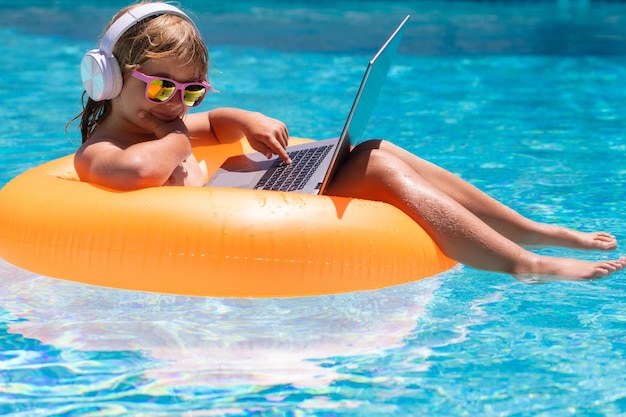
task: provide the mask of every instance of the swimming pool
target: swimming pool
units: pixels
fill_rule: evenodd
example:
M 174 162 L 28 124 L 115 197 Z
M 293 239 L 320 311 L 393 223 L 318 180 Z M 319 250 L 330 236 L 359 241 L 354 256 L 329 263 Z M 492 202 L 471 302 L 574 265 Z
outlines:
M 257 300 L 179 297 L 96 288 L 34 275 L 0 262 L 0 414 L 18 416 L 130 415 L 134 416 L 275 415 L 546 415 L 625 415 L 626 306 L 624 272 L 594 283 L 560 282 L 530 286 L 506 276 L 459 267 L 437 277 L 379 291 L 310 298 Z M 626 88 L 626 6 L 616 3 L 557 2 L 553 3 L 423 2 L 290 2 L 218 4 L 189 0 L 182 5 L 193 12 L 209 44 L 212 56 L 211 82 L 221 91 L 204 101 L 202 108 L 233 105 L 263 111 L 287 122 L 293 135 L 317 138 L 332 136 L 340 129 L 366 60 L 406 12 L 414 16 L 369 127 L 369 135 L 387 138 L 455 172 L 533 218 L 587 230 L 606 229 L 625 240 L 626 122 L 622 112 Z M 73 129 L 66 138 L 64 124 L 79 111 L 80 85 L 77 64 L 111 15 L 126 2 L 26 1 L 14 6 L 0 1 L 0 104 L 0 185 L 31 166 L 73 151 L 79 142 Z M 589 259 L 601 259 L 609 254 L 587 253 Z M 548 250 L 560 254 L 575 254 L 567 250 Z

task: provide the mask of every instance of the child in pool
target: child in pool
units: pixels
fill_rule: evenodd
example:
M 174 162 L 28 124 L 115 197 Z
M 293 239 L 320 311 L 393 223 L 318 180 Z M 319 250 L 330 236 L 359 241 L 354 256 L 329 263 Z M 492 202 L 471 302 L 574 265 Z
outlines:
M 202 137 L 219 144 L 235 141 L 244 135 L 254 149 L 270 157 L 274 154 L 290 163 L 286 150 L 290 136 L 284 123 L 259 113 L 233 108 L 221 108 L 202 113 L 188 113 L 189 108 L 199 103 L 210 88 L 206 80 L 209 59 L 207 49 L 195 25 L 181 12 L 162 10 L 150 16 L 133 20 L 110 47 L 121 73 L 119 91 L 112 92 L 109 97 L 99 97 L 98 92 L 88 91 L 89 97 L 79 118 L 83 141 L 74 158 L 75 169 L 82 180 L 121 190 L 167 185 L 202 186 L 207 180 L 206 168 L 191 153 L 190 139 Z M 384 140 L 369 140 L 357 146 L 330 186 L 326 194 L 382 201 L 396 206 L 421 225 L 447 255 L 461 263 L 475 268 L 512 274 L 518 278 L 548 279 L 598 279 L 624 269 L 626 258 L 597 262 L 542 256 L 524 249 L 524 245 L 558 246 L 578 249 L 607 251 L 617 249 L 616 237 L 604 232 L 585 233 L 562 227 L 534 222 L 497 201 L 455 175 Z M 109 26 L 130 16 L 127 12 L 146 3 L 120 10 Z

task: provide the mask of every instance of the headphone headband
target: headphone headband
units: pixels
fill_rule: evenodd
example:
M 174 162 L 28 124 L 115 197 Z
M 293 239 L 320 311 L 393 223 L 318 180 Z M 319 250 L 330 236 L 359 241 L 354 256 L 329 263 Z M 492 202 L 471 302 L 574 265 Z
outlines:
M 184 18 L 196 26 L 186 14 L 176 7 L 166 3 L 147 3 L 134 8 L 127 12 L 116 20 L 102 37 L 99 49 L 107 55 L 111 55 L 113 48 L 118 40 L 125 32 L 138 23 L 148 17 L 163 14 L 170 14 L 177 15 Z
M 132 27 L 147 17 L 164 14 L 173 14 L 184 18 L 192 24 L 198 33 L 198 29 L 190 18 L 178 8 L 169 4 L 156 2 L 143 4 L 126 12 L 113 23 L 102 37 L 99 48 L 86 52 L 81 61 L 81 78 L 87 94 L 95 101 L 100 101 L 114 98 L 121 92 L 123 81 L 119 64 L 112 51 L 115 45 L 122 35 Z

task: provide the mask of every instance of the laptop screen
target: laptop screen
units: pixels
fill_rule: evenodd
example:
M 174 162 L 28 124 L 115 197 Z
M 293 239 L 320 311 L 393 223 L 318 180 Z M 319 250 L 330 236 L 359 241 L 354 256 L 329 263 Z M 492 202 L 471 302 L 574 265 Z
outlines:
M 362 81 L 360 89 L 354 102 L 351 116 L 346 122 L 342 135 L 346 134 L 351 145 L 354 146 L 361 142 L 364 132 L 377 101 L 378 96 L 387 76 L 388 71 L 395 56 L 400 43 L 402 39 L 402 32 L 405 24 L 409 17 L 407 16 L 392 35 L 371 60 Z

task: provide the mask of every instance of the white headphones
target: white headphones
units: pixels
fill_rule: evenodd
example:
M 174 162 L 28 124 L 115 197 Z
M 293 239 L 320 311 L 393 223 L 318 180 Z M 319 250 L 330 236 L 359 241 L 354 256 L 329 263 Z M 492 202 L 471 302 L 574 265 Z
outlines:
M 111 99 L 120 94 L 123 84 L 123 79 L 119 64 L 112 52 L 116 43 L 125 32 L 142 20 L 151 16 L 163 14 L 171 14 L 180 16 L 187 19 L 193 24 L 192 20 L 181 10 L 171 5 L 164 3 L 148 3 L 134 8 L 123 15 L 115 21 L 103 36 L 99 48 L 88 51 L 84 54 L 80 65 L 82 81 L 86 92 L 94 101 L 101 101 Z

